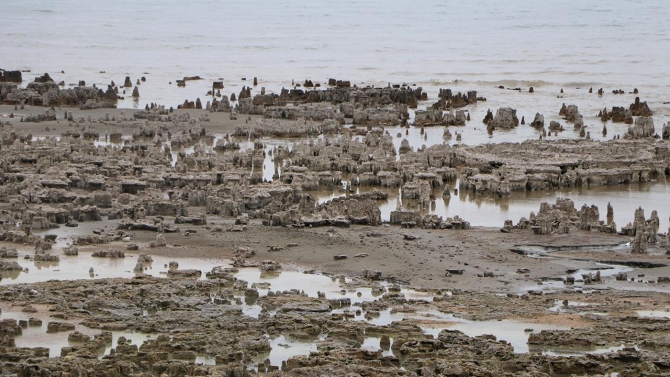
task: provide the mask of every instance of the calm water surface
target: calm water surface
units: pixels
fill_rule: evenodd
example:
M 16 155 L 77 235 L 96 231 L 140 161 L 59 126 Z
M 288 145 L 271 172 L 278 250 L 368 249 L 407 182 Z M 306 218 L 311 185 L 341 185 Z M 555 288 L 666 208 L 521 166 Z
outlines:
M 433 91 L 442 86 L 461 90 L 478 89 L 483 95 L 496 100 L 489 105 L 529 102 L 529 112 L 554 110 L 558 89 L 566 88 L 565 99 L 583 105 L 586 95 L 575 88 L 642 89 L 641 95 L 658 109 L 668 98 L 665 91 L 670 81 L 664 72 L 670 53 L 665 47 L 670 39 L 670 6 L 654 0 L 593 2 L 570 0 L 559 2 L 540 2 L 529 0 L 476 1 L 451 3 L 422 0 L 411 2 L 392 0 L 382 3 L 357 0 L 303 2 L 299 0 L 238 2 L 180 0 L 54 1 L 30 0 L 3 4 L 3 24 L 0 31 L 3 41 L 1 67 L 7 69 L 32 69 L 27 79 L 47 71 L 58 81 L 107 84 L 113 79 L 119 84 L 127 74 L 135 80 L 144 75 L 149 80 L 140 87 L 141 103 L 156 102 L 173 105 L 205 94 L 212 81 L 223 77 L 227 90 L 238 92 L 245 83 L 239 79 L 256 77 L 271 91 L 309 78 L 321 83 L 331 76 L 363 84 L 412 83 Z M 493 90 L 498 84 L 507 87 L 536 87 L 536 97 Z M 194 74 L 206 79 L 179 89 L 167 83 Z M 630 103 L 628 98 L 609 96 L 611 100 L 588 105 L 594 109 Z M 129 99 L 121 106 L 132 107 Z

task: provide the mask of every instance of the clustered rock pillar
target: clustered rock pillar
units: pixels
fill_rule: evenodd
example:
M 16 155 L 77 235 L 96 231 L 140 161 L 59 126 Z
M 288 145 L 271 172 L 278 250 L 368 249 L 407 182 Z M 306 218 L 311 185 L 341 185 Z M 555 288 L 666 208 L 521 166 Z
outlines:
M 580 229 L 585 230 L 590 230 L 593 225 L 597 226 L 600 222 L 599 217 L 599 211 L 597 206 L 591 205 L 592 206 L 583 205 L 580 214 Z
M 634 234 L 634 238 L 632 244 L 632 253 L 637 254 L 647 254 L 648 238 L 646 231 L 646 223 L 644 215 L 644 211 L 640 206 L 635 212 L 635 219 L 633 224 Z
M 656 210 L 653 210 L 650 218 L 647 222 L 648 242 L 651 244 L 656 244 L 657 240 L 657 236 L 660 225 L 660 221 Z
M 613 213 L 613 206 L 608 201 L 607 210 L 607 225 L 611 225 L 613 221 L 614 214 Z
M 632 246 L 632 253 L 637 254 L 647 254 L 647 248 L 648 244 L 646 234 L 644 227 L 638 227 L 636 230 L 636 234 L 633 241 Z

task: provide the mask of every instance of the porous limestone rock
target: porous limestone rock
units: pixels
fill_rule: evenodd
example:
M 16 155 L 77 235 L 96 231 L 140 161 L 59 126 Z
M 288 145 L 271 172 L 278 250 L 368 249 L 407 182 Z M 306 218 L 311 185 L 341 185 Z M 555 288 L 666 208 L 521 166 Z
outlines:
M 516 110 L 508 107 L 498 108 L 494 117 L 488 124 L 490 127 L 504 129 L 511 129 L 517 127 L 519 123 L 519 120 L 516 114 Z
M 627 138 L 633 139 L 646 138 L 651 137 L 655 135 L 655 129 L 652 117 L 638 117 L 635 121 L 634 126 L 629 127 L 625 136 Z
M 540 129 L 543 128 L 545 123 L 543 114 L 537 113 L 536 114 L 533 121 L 530 124 L 531 127 L 538 128 Z

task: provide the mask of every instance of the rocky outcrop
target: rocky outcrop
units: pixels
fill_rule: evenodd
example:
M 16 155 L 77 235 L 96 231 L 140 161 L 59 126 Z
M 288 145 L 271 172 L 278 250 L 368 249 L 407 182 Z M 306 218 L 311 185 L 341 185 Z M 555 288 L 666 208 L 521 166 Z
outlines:
M 442 115 L 443 117 L 442 111 L 430 108 L 426 110 L 415 110 L 415 117 L 414 126 L 434 126 L 442 124 Z
M 579 109 L 576 105 L 572 105 L 566 106 L 563 104 L 558 112 L 558 115 L 562 116 L 562 117 L 569 122 L 574 122 L 575 120 L 579 114 Z
M 54 83 L 54 81 L 48 73 L 45 73 L 41 76 L 39 76 L 34 79 L 34 82 L 37 83 Z
M 445 126 L 465 126 L 467 118 L 465 111 L 461 110 L 455 111 L 451 110 L 443 114 L 442 123 Z
M 125 258 L 125 254 L 124 251 L 116 249 L 111 249 L 109 250 L 98 250 L 92 253 L 93 258 L 94 257 L 105 258 Z
M 109 86 L 106 91 L 93 87 L 78 86 L 73 88 L 62 89 L 55 83 L 48 81 L 36 82 L 28 84 L 26 88 L 8 87 L 4 89 L 0 88 L 0 103 L 18 104 L 23 103 L 30 104 L 36 106 L 55 106 L 78 107 L 82 109 L 107 108 L 115 108 L 117 101 L 117 95 L 113 88 Z
M 47 110 L 43 113 L 33 114 L 25 116 L 23 120 L 23 121 L 29 123 L 36 123 L 50 121 L 55 121 L 56 119 L 56 114 L 54 110 Z
M 15 261 L 10 261 L 0 260 L 0 271 L 21 271 L 24 269 Z
M 635 218 L 633 224 L 633 240 L 631 243 L 631 252 L 634 254 L 646 254 L 648 245 L 648 237 L 645 218 L 644 214 L 644 210 L 640 207 L 635 212 Z
M 354 110 L 353 119 L 354 124 L 362 124 L 380 126 L 398 126 L 404 124 L 408 118 L 407 107 L 406 105 L 398 104 L 384 106 L 368 107 Z
M 0 258 L 18 258 L 18 251 L 14 248 L 8 248 L 4 246 L 0 248 Z
M 349 226 L 349 224 L 359 224 L 376 226 L 381 225 L 381 212 L 375 200 L 369 198 L 364 196 L 352 196 L 348 198 L 337 198 L 321 204 L 316 204 L 314 199 L 310 195 L 305 195 L 299 204 L 300 222 L 307 226 L 324 226 L 328 225 L 343 226 Z
M 660 221 L 656 210 L 653 210 L 650 217 L 646 222 L 647 237 L 649 244 L 657 244 L 658 233 L 660 225 Z
M 655 129 L 652 117 L 638 117 L 635 121 L 635 125 L 628 128 L 627 134 L 625 136 L 626 138 L 633 139 L 646 138 L 655 136 Z
M 562 125 L 559 122 L 555 121 L 552 120 L 551 122 L 550 120 L 549 131 L 563 131 L 564 129 Z
M 612 222 L 608 224 L 600 220 L 600 216 L 598 207 L 593 205 L 589 206 L 583 205 L 580 210 L 576 209 L 573 201 L 569 199 L 557 198 L 555 204 L 550 204 L 546 202 L 542 203 L 537 214 L 531 212 L 528 219 L 522 217 L 517 224 L 513 226 L 510 219 L 509 224 L 505 224 L 504 229 L 532 229 L 535 234 L 543 235 L 552 234 L 566 234 L 576 230 L 595 231 L 610 233 L 616 233 L 616 225 Z
M 465 111 L 461 110 L 453 111 L 455 110 L 443 111 L 432 108 L 425 110 L 416 110 L 414 125 L 417 126 L 435 126 L 439 125 L 446 126 L 464 126 L 467 119 Z
M 401 225 L 407 228 L 411 228 L 422 224 L 422 217 L 419 211 L 407 210 L 401 208 L 394 211 L 392 211 L 390 215 L 390 223 L 394 225 Z
M 426 203 L 430 201 L 431 189 L 431 184 L 424 180 L 418 180 L 413 182 L 408 182 L 403 185 L 401 191 L 401 197 L 404 201 L 404 199 L 417 200 Z
M 331 121 L 318 122 L 303 120 L 286 125 L 275 119 L 259 119 L 254 126 L 247 127 L 239 126 L 235 128 L 234 135 L 254 138 L 267 137 L 299 137 L 314 136 L 326 133 L 336 132 L 342 127 L 335 121 Z
M 438 94 L 439 100 L 431 106 L 434 109 L 452 109 L 464 107 L 470 104 L 475 104 L 479 99 L 476 91 L 469 91 L 463 94 L 459 92 L 454 94 L 451 89 L 440 89 Z
M 559 111 L 559 115 L 564 117 L 567 121 L 573 123 L 575 128 L 579 128 L 583 126 L 583 116 L 579 112 L 577 105 L 568 105 L 567 108 L 564 103 Z
M 231 112 L 231 106 L 230 101 L 228 96 L 224 95 L 222 95 L 220 100 L 216 98 L 214 98 L 210 108 L 210 111 L 217 112 Z
M 626 109 L 623 107 L 613 107 L 609 113 L 606 108 L 602 111 L 600 113 L 601 120 L 604 122 L 610 120 L 615 123 L 620 123 L 633 124 L 633 119 L 631 111 Z
M 664 152 L 666 146 L 652 145 L 645 141 L 608 142 L 578 141 L 565 141 L 529 141 L 519 144 L 495 144 L 472 147 L 460 147 L 455 149 L 454 166 L 464 166 L 461 170 L 461 181 L 465 189 L 481 192 L 488 192 L 504 195 L 514 191 L 543 190 L 561 187 L 573 187 L 603 185 L 648 181 L 654 176 L 665 176 L 670 163 L 670 155 Z
M 22 75 L 21 71 L 15 70 L 17 71 L 8 71 L 1 69 L 0 70 L 0 82 L 21 83 L 22 81 Z
M 497 109 L 495 116 L 488 122 L 484 121 L 490 128 L 497 129 L 497 128 L 504 129 L 511 129 L 517 127 L 519 123 L 519 118 L 518 120 L 516 113 L 516 109 L 507 107 Z
M 649 107 L 648 106 L 646 101 L 644 102 L 640 102 L 640 98 L 636 96 L 635 101 L 635 102 L 630 105 L 629 108 L 630 113 L 634 116 L 638 116 L 649 117 L 653 115 L 653 114 Z
M 544 117 L 542 114 L 538 113 L 536 113 L 536 114 L 533 121 L 530 124 L 531 127 L 541 129 L 543 128 L 545 123 L 544 121 Z
M 411 89 L 407 87 L 371 88 L 360 88 L 344 86 L 322 90 L 282 89 L 280 94 L 268 94 L 262 93 L 251 97 L 250 88 L 243 88 L 240 93 L 236 110 L 243 114 L 256 114 L 275 119 L 298 119 L 302 118 L 316 120 L 336 120 L 342 123 L 344 118 L 353 118 L 355 124 L 398 125 L 406 121 L 408 117 L 407 107 L 416 108 L 416 102 L 427 97 L 421 88 Z M 221 104 L 216 102 L 212 103 L 212 108 L 218 111 L 228 111 L 227 99 L 222 99 Z

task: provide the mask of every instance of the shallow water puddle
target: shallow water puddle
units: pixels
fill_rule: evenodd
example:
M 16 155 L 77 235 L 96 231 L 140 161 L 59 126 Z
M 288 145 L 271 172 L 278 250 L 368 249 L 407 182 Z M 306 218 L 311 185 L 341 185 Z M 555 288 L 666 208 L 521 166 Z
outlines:
M 56 235 L 56 241 L 52 247 L 51 253 L 56 254 L 64 247 L 72 243 L 78 237 L 92 234 L 94 230 L 97 231 L 110 232 L 116 229 L 118 222 L 115 220 L 103 220 L 101 221 L 81 222 L 77 223 L 77 227 L 69 227 L 62 225 L 58 228 L 48 229 L 33 230 L 34 234 L 42 237 L 47 234 Z
M 341 291 L 339 279 L 317 274 L 307 274 L 295 271 L 279 271 L 273 272 L 261 271 L 256 268 L 241 268 L 238 273 L 234 274 L 237 279 L 247 281 L 250 286 L 255 283 L 270 283 L 270 290 L 275 291 L 288 291 L 293 289 L 297 289 L 312 297 L 316 297 L 318 292 L 326 292 L 327 299 L 332 298 Z M 259 289 L 259 294 L 262 296 L 267 295 L 268 289 Z M 333 296 L 328 298 L 328 293 Z
M 621 265 L 611 264 L 595 263 L 597 267 L 593 268 L 588 268 L 580 269 L 573 273 L 569 275 L 575 278 L 575 280 L 582 280 L 584 275 L 592 274 L 594 277 L 599 271 L 601 278 L 608 277 L 613 277 L 621 273 L 627 273 L 633 271 L 633 268 L 627 266 Z
M 458 330 L 471 337 L 489 334 L 494 335 L 499 340 L 504 340 L 511 344 L 517 353 L 524 353 L 530 351 L 527 343 L 530 333 L 546 330 L 559 330 L 568 329 L 567 327 L 533 323 L 528 323 L 509 320 L 493 321 L 472 321 L 457 317 L 452 314 L 443 313 L 436 310 L 424 311 L 407 313 L 395 312 L 390 309 L 379 311 L 379 316 L 368 317 L 364 315 L 356 316 L 352 320 L 361 321 L 380 326 L 385 326 L 397 321 L 412 320 L 427 334 L 437 338 L 442 330 Z M 342 313 L 346 310 L 334 310 L 333 313 Z
M 607 245 L 589 245 L 565 247 L 556 247 L 537 245 L 519 245 L 512 248 L 511 251 L 527 256 L 543 256 L 553 252 L 586 250 L 593 251 L 609 251 L 630 250 L 630 242 L 615 244 Z
M 212 357 L 206 356 L 197 356 L 194 362 L 195 364 L 208 365 L 216 365 L 216 359 Z
M 53 262 L 46 262 L 23 259 L 26 255 L 32 258 L 33 252 L 19 251 L 19 257 L 17 261 L 24 271 L 4 272 L 0 273 L 1 278 L 0 285 L 43 282 L 50 280 L 69 280 L 99 278 L 130 278 L 138 275 L 133 270 L 137 262 L 137 254 L 126 253 L 126 258 L 104 258 L 92 257 L 92 253 L 87 251 L 81 253 L 77 256 L 59 255 L 60 261 Z M 152 256 L 153 262 L 145 264 L 144 274 L 158 277 L 167 275 L 169 261 L 178 261 L 180 269 L 198 269 L 203 271 L 202 279 L 206 279 L 203 272 L 211 270 L 202 266 L 212 266 L 228 264 L 229 260 L 218 260 L 187 258 L 170 258 L 158 256 Z M 94 272 L 92 277 L 89 272 L 92 267 Z M 52 254 L 58 255 L 58 251 Z
M 381 310 L 377 313 L 355 312 L 361 308 L 355 304 L 377 300 L 381 294 L 369 287 L 347 287 L 351 280 L 342 276 L 329 276 L 292 271 L 265 272 L 255 268 L 242 268 L 234 276 L 249 283 L 263 283 L 258 295 L 265 296 L 270 291 L 285 291 L 298 289 L 311 297 L 316 297 L 320 293 L 328 299 L 347 298 L 353 305 L 332 310 L 331 314 L 352 313 L 351 320 L 361 321 L 380 326 L 388 325 L 395 321 L 412 320 L 426 333 L 435 337 L 444 329 L 459 330 L 469 336 L 491 334 L 511 344 L 518 353 L 528 352 L 529 328 L 535 331 L 564 328 L 556 326 L 507 320 L 499 321 L 469 321 L 437 310 L 413 312 L 410 307 Z M 61 261 L 48 263 L 20 260 L 22 264 L 30 263 L 29 273 L 22 272 L 15 278 L 3 279 L 2 284 L 42 281 L 53 279 L 90 279 L 88 268 L 93 267 L 97 278 L 110 277 L 133 277 L 136 256 L 129 254 L 125 259 L 92 258 L 88 252 L 73 257 L 61 256 Z M 153 256 L 154 261 L 148 264 L 144 272 L 153 276 L 165 276 L 168 262 L 177 260 L 180 269 L 197 269 L 205 272 L 216 266 L 228 266 L 230 261 L 187 258 L 169 258 Z M 284 337 L 270 339 L 273 350 L 261 360 L 270 359 L 271 365 L 281 366 L 281 362 L 297 354 L 308 354 L 316 349 L 316 342 L 293 341 Z M 27 329 L 23 336 L 17 338 L 17 346 L 43 344 L 50 348 L 52 357 L 60 355 L 60 348 L 71 345 L 67 338 L 67 333 L 46 334 L 46 320 L 43 328 Z M 236 296 L 243 302 L 239 306 L 246 315 L 257 318 L 263 309 L 252 300 L 247 300 L 242 296 Z M 408 299 L 431 301 L 434 293 L 400 288 L 400 292 Z M 113 344 L 100 353 L 105 355 L 121 335 L 139 345 L 148 335 L 115 331 Z M 374 349 L 379 341 L 366 338 L 363 347 Z M 12 313 L 14 319 L 30 318 L 28 313 Z M 202 356 L 195 360 L 199 363 L 212 363 L 213 359 Z M 388 288 L 392 285 L 384 282 L 376 284 Z M 10 318 L 7 312 L 1 318 Z
M 570 313 L 584 315 L 584 314 L 605 315 L 609 315 L 606 313 L 600 313 L 588 311 L 583 311 L 572 313 L 578 308 L 589 308 L 594 306 L 598 306 L 600 304 L 582 302 L 570 301 L 565 302 L 556 300 L 554 306 L 548 309 L 549 311 L 559 313 Z
M 381 297 L 383 293 L 373 292 L 372 287 L 350 287 L 346 284 L 352 283 L 352 279 L 342 276 L 328 276 L 320 274 L 308 274 L 297 271 L 280 271 L 274 272 L 260 271 L 255 268 L 241 268 L 234 276 L 238 279 L 246 281 L 250 284 L 270 283 L 269 289 L 258 289 L 260 297 L 267 295 L 268 291 L 289 291 L 295 288 L 311 297 L 317 297 L 320 292 L 327 299 L 337 299 L 346 298 L 350 299 L 352 305 L 365 302 L 373 301 Z M 409 300 L 432 301 L 434 294 L 430 292 L 424 292 L 406 288 L 401 288 L 401 293 Z M 383 287 L 386 291 L 392 284 L 385 282 L 377 282 L 376 285 Z
M 4 278 L 0 281 L 0 285 L 43 282 L 50 280 L 67 280 L 101 278 L 130 278 L 140 274 L 133 270 L 137 262 L 137 254 L 126 253 L 126 258 L 101 258 L 93 257 L 91 252 L 85 251 L 76 256 L 65 256 L 54 250 L 53 255 L 59 255 L 60 260 L 51 262 L 35 261 L 26 257 L 32 258 L 34 252 L 20 250 L 18 261 L 24 271 L 2 272 L 0 276 Z M 308 274 L 298 271 L 262 271 L 257 268 L 241 268 L 234 275 L 236 279 L 247 281 L 250 287 L 254 284 L 269 284 L 269 288 L 259 287 L 259 296 L 265 296 L 270 291 L 288 291 L 297 289 L 312 297 L 316 297 L 321 292 L 327 299 L 348 298 L 354 304 L 375 300 L 382 294 L 374 291 L 369 287 L 357 287 L 353 288 L 346 286 L 353 281 L 342 276 L 327 276 L 320 274 Z M 180 270 L 193 269 L 203 272 L 199 280 L 206 280 L 205 272 L 209 272 L 213 267 L 220 266 L 228 267 L 232 261 L 223 259 L 174 258 L 151 256 L 153 262 L 145 263 L 142 273 L 156 277 L 166 277 L 170 261 L 177 261 Z M 401 289 L 407 299 L 431 301 L 434 294 L 410 289 Z M 386 288 L 392 285 L 386 282 L 380 282 L 376 284 Z M 93 267 L 93 276 L 89 273 Z
M 362 350 L 377 351 L 382 350 L 382 356 L 395 356 L 392 350 L 393 338 L 389 338 L 388 348 L 383 348 L 381 344 L 381 337 L 366 337 L 360 347 Z
M 544 355 L 553 356 L 574 357 L 578 357 L 587 354 L 604 354 L 619 351 L 627 347 L 626 345 L 622 344 L 618 346 L 604 347 L 573 347 L 567 348 L 555 347 L 557 348 L 549 347 L 532 347 L 531 350 L 533 352 L 540 352 Z
M 669 318 L 670 320 L 670 311 L 649 310 L 644 310 L 642 311 L 637 311 L 637 314 L 641 317 L 662 318 Z
M 452 329 L 461 331 L 467 335 L 472 337 L 486 334 L 490 334 L 496 336 L 498 340 L 504 340 L 512 345 L 516 353 L 524 353 L 529 352 L 529 347 L 527 343 L 530 333 L 535 333 L 544 330 L 565 330 L 570 329 L 567 327 L 533 323 L 527 323 L 508 320 L 490 321 L 472 322 L 460 324 L 456 324 Z M 533 331 L 525 331 L 531 329 Z
M 269 365 L 281 367 L 283 362 L 294 356 L 303 355 L 308 355 L 312 352 L 317 352 L 317 342 L 325 339 L 321 338 L 314 341 L 302 341 L 292 340 L 282 335 L 275 338 L 269 338 L 271 349 L 270 353 L 264 353 L 252 358 L 255 363 L 265 363 L 267 367 Z
M 530 285 L 522 288 L 521 291 L 536 290 L 544 290 L 571 289 L 581 290 L 584 293 L 590 293 L 585 287 L 591 287 L 594 289 L 603 288 L 607 288 L 609 283 L 614 283 L 614 277 L 620 273 L 629 273 L 635 269 L 622 265 L 611 264 L 595 263 L 595 267 L 578 269 L 574 272 L 559 277 L 543 280 L 541 285 Z M 589 284 L 584 283 L 584 276 L 591 274 L 594 278 L 599 271 L 602 279 L 607 278 L 604 285 L 602 282 L 593 282 Z M 575 278 L 574 284 L 568 285 L 564 283 L 565 279 L 570 276 Z
M 68 335 L 74 331 L 68 331 L 51 333 L 47 333 L 47 324 L 51 321 L 65 322 L 74 324 L 76 330 L 92 337 L 94 334 L 98 334 L 103 331 L 93 329 L 89 329 L 77 324 L 77 321 L 70 320 L 52 319 L 36 313 L 25 313 L 20 311 L 8 310 L 3 310 L 0 316 L 0 320 L 8 319 L 21 320 L 27 320 L 30 318 L 42 319 L 42 326 L 30 326 L 22 329 L 22 335 L 16 336 L 14 339 L 17 348 L 24 348 L 43 347 L 49 349 L 49 357 L 61 357 L 61 348 L 81 345 L 83 342 L 74 342 L 68 340 Z M 106 344 L 104 348 L 99 348 L 99 358 L 110 353 L 111 349 L 116 347 L 119 337 L 125 337 L 132 344 L 137 344 L 139 347 L 146 339 L 152 339 L 155 335 L 146 334 L 124 331 L 110 331 L 113 336 L 112 343 Z

